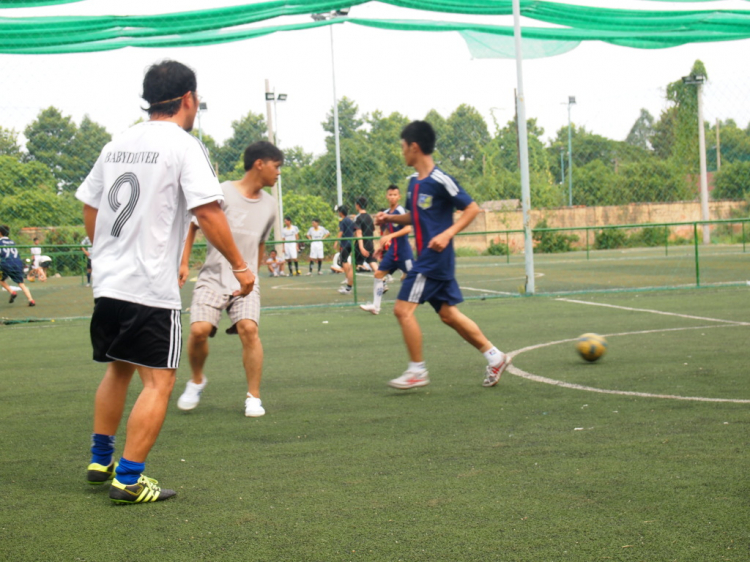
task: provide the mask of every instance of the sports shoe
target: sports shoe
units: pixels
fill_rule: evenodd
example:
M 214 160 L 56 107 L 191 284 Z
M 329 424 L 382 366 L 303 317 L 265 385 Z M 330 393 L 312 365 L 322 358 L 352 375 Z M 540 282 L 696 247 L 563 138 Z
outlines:
M 342 294 L 347 295 L 352 293 L 352 289 L 350 287 L 346 286 L 343 286 L 338 289 L 338 293 Z
M 346 278 L 341 281 L 340 285 L 347 285 L 348 283 L 347 279 Z
M 177 405 L 179 409 L 186 411 L 194 409 L 199 404 L 202 392 L 207 384 L 207 378 L 203 374 L 202 383 L 200 384 L 193 383 L 191 379 L 187 382 L 185 390 L 178 400 Z
M 28 305 L 29 307 L 33 307 L 35 306 L 35 302 L 36 301 L 33 300 L 29 301 Z
M 162 501 L 171 498 L 177 494 L 174 490 L 159 488 L 157 480 L 141 475 L 135 484 L 129 485 L 122 484 L 115 478 L 112 483 L 109 494 L 111 500 L 116 503 L 129 504 Z
M 382 293 L 385 294 L 389 289 L 388 284 L 385 282 L 384 282 L 382 290 Z
M 430 383 L 428 371 L 425 369 L 416 371 L 410 370 L 405 371 L 403 375 L 388 382 L 388 385 L 394 388 L 401 389 L 409 389 L 428 385 Z
M 324 275 L 324 272 L 319 270 L 317 273 L 319 275 Z
M 262 406 L 262 403 L 260 399 L 255 397 L 248 393 L 245 403 L 245 417 L 260 417 L 265 414 L 265 410 Z
M 300 276 L 301 275 L 299 271 L 296 271 L 295 275 L 298 276 Z
M 17 293 L 15 292 L 11 292 L 9 300 L 9 303 L 13 303 L 17 297 Z
M 90 463 L 87 469 L 87 480 L 89 484 L 96 485 L 100 485 L 114 478 L 115 473 L 118 463 L 113 461 L 107 466 L 96 463 Z
M 504 353 L 503 361 L 499 364 L 495 366 L 487 366 L 485 378 L 482 384 L 485 387 L 491 387 L 496 385 L 499 381 L 502 374 L 510 364 L 512 360 L 510 356 Z
M 310 272 L 306 273 L 306 276 L 310 276 L 312 275 L 312 271 L 308 271 Z
M 374 303 L 370 303 L 368 304 L 364 304 L 360 305 L 360 308 L 365 311 L 372 313 L 374 315 L 378 315 L 380 311 L 380 308 L 375 307 Z

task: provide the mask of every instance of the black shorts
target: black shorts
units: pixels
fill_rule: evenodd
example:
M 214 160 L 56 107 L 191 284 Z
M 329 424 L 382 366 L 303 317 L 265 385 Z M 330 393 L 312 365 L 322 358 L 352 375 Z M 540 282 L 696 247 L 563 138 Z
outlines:
M 344 264 L 346 264 L 351 254 L 351 245 L 345 246 L 342 244 L 339 255 L 339 264 L 342 268 Z
M 179 364 L 182 342 L 182 334 L 180 310 L 157 308 L 106 297 L 95 298 L 95 306 L 90 327 L 90 332 L 93 349 L 93 359 L 98 362 L 124 361 L 136 365 L 159 369 L 176 369 Z
M 378 263 L 374 256 L 374 246 L 371 241 L 364 241 L 364 249 L 368 252 L 368 256 L 366 257 L 360 253 L 359 246 L 355 247 L 355 251 L 356 265 L 359 266 L 364 264 L 365 262 L 370 263 Z M 369 244 L 366 242 L 370 242 Z

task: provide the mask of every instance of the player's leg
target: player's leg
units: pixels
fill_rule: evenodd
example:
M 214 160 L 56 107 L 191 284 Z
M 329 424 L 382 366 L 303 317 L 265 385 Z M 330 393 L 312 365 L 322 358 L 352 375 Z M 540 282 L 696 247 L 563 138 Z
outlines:
M 22 281 L 18 281 L 18 285 L 26 297 L 29 303 L 29 306 L 34 306 L 35 302 L 29 290 L 26 286 Z M 21 279 L 23 279 L 22 276 Z
M 204 385 L 204 368 L 209 352 L 209 345 L 208 341 L 215 329 L 214 325 L 207 321 L 196 321 L 191 323 L 188 341 L 188 357 L 191 370 L 191 381 L 197 385 Z
M 7 275 L 4 271 L 2 277 L 0 281 L 0 286 L 6 290 L 10 295 L 9 302 L 13 303 L 16 297 L 16 292 L 12 290 L 11 286 L 5 282 Z
M 318 275 L 322 275 L 322 271 L 321 270 L 322 266 L 322 262 L 323 260 L 319 258 L 317 261 L 317 271 Z
M 438 311 L 441 319 L 444 323 L 452 328 L 466 341 L 472 345 L 483 354 L 488 363 L 485 375 L 484 386 L 494 386 L 499 380 L 501 375 L 510 363 L 510 357 L 499 350 L 489 341 L 475 322 L 465 315 L 454 305 L 444 302 Z
M 386 271 L 378 269 L 374 274 L 373 289 L 373 298 L 372 303 L 359 305 L 361 309 L 376 315 L 380 312 L 382 297 L 384 293 L 384 279 L 388 272 Z
M 424 363 L 422 347 L 422 332 L 414 314 L 419 303 L 398 299 L 394 307 L 394 313 L 400 325 L 410 361 L 407 370 L 400 376 L 388 382 L 389 386 L 399 389 L 408 389 L 423 386 L 429 384 L 429 374 Z
M 307 274 L 305 275 L 311 276 L 313 273 L 313 265 L 315 260 L 311 257 L 309 263 L 309 270 Z
M 247 383 L 247 393 L 245 401 L 245 416 L 250 417 L 258 417 L 266 414 L 260 399 L 260 388 L 264 355 L 258 329 L 260 317 L 260 289 L 257 284 L 250 294 L 239 299 L 235 299 L 229 307 L 228 312 L 233 324 L 227 333 L 238 333 L 241 341 L 243 350 L 242 354 Z

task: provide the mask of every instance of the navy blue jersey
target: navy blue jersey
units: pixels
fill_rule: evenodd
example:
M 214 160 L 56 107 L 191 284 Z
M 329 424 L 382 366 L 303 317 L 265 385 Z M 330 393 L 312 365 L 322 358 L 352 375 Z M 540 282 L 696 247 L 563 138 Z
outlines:
M 435 166 L 428 177 L 419 180 L 416 173 L 410 177 L 405 208 L 411 212 L 418 257 L 412 271 L 423 274 L 427 277 L 439 280 L 449 280 L 455 277 L 455 254 L 452 240 L 446 248 L 441 252 L 430 249 L 428 245 L 432 238 L 450 228 L 453 223 L 453 213 L 455 209 L 462 210 L 474 201 L 455 180 Z
M 413 254 L 411 246 L 409 243 L 409 237 L 407 233 L 406 235 L 392 239 L 389 247 L 383 259 L 387 256 L 391 256 L 393 260 L 398 261 L 413 260 Z M 400 225 L 392 223 L 385 223 L 382 230 L 384 234 L 392 234 L 398 232 L 403 229 L 405 225 Z M 384 210 L 385 213 L 395 215 L 405 214 L 405 209 L 399 204 L 392 212 L 388 209 Z
M 6 271 L 15 270 L 23 270 L 23 263 L 19 257 L 18 251 L 15 247 L 15 242 L 5 236 L 0 239 L 0 264 Z
M 348 217 L 344 217 L 339 223 L 339 230 L 341 233 L 341 238 L 353 238 L 355 235 L 355 223 Z M 341 247 L 342 249 L 351 247 L 351 241 L 341 241 Z

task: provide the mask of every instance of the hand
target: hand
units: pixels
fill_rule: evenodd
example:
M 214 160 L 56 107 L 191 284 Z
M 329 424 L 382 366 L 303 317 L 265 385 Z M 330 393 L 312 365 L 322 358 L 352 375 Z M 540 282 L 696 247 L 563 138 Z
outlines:
M 361 254 L 365 257 L 369 257 L 370 255 L 370 254 L 366 249 L 362 249 L 361 252 Z
M 240 285 L 240 289 L 234 292 L 233 291 L 233 296 L 245 296 L 249 294 L 253 289 L 254 284 L 256 279 L 254 274 L 248 267 L 245 271 L 235 272 L 233 271 L 235 278 L 239 281 Z
M 386 218 L 388 214 L 382 211 L 377 213 L 374 217 L 374 221 L 375 225 L 380 225 L 385 223 L 386 221 L 387 223 Z
M 438 252 L 442 252 L 449 244 L 452 238 L 448 233 L 444 231 L 431 239 L 427 247 Z
M 189 276 L 189 268 L 187 264 L 181 264 L 179 270 L 178 278 L 178 282 L 179 288 L 182 288 L 187 281 Z

